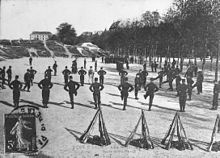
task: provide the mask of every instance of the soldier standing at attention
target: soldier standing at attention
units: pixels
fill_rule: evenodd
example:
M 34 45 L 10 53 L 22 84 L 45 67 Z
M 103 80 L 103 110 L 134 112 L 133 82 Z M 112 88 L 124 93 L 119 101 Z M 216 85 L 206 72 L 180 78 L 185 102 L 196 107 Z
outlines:
M 51 82 L 52 71 L 53 71 L 50 67 L 49 65 L 48 68 L 45 72 L 45 76 L 47 76 L 47 77 Z
M 128 72 L 122 69 L 119 73 L 120 79 L 121 84 L 120 82 L 121 86 L 124 82 L 125 77 L 128 75 Z
M 24 91 L 27 87 L 27 92 L 30 92 L 31 76 L 28 68 L 27 71 L 24 76 L 24 79 L 25 85 L 23 89 Z
M 104 75 L 106 75 L 106 71 L 103 70 L 103 68 L 102 66 L 98 72 L 99 78 L 101 84 L 104 84 Z
M 182 84 L 180 84 L 179 89 L 179 98 L 180 112 L 185 112 L 185 107 L 187 96 L 188 87 L 185 83 L 185 79 L 182 79 Z
M 30 72 L 31 84 L 33 87 L 33 82 L 35 75 L 37 72 L 37 71 L 32 68 L 31 66 L 29 72 Z
M 212 108 L 210 109 L 215 110 L 219 109 L 218 108 L 218 99 L 220 91 L 220 81 L 218 82 L 216 82 L 214 86 L 213 93 L 214 93 L 213 96 L 213 101 Z
M 69 74 L 70 76 L 71 72 L 67 67 L 66 65 L 65 68 L 62 72 L 62 73 L 64 76 L 64 83 L 67 84 L 68 82 Z
M 58 75 L 57 74 L 57 68 L 58 66 L 56 60 L 54 64 L 53 63 L 54 76 Z
M 104 86 L 102 84 L 98 83 L 98 78 L 95 78 L 95 82 L 91 84 L 89 88 L 92 93 L 93 91 L 93 97 L 95 104 L 95 109 L 96 109 L 100 106 L 101 102 L 100 90 L 101 92 L 104 88 Z
M 80 76 L 80 81 L 82 87 L 84 84 L 84 75 L 88 74 L 87 73 L 83 68 L 82 66 L 81 68 L 78 72 L 78 73 Z
M 8 81 L 8 86 L 10 84 L 12 77 L 12 70 L 10 65 L 6 72 L 7 73 Z
M 73 82 L 73 77 L 71 76 L 69 76 L 70 81 L 64 86 L 64 88 L 68 93 L 69 91 L 69 94 L 71 105 L 72 106 L 71 109 L 75 108 L 74 107 L 74 94 L 76 97 L 77 93 L 77 89 L 78 90 L 80 86 L 79 83 L 78 83 L 74 81 Z
M 151 111 L 151 109 L 154 97 L 154 93 L 158 91 L 160 89 L 156 86 L 157 85 L 153 83 L 153 78 L 150 78 L 150 83 L 148 83 L 145 87 L 146 94 L 144 96 L 145 100 L 148 96 L 150 96 L 149 101 L 149 109 L 147 110 Z
M 50 94 L 50 90 L 53 86 L 53 85 L 47 75 L 46 74 L 45 78 L 38 83 L 38 86 L 41 90 L 42 88 L 42 102 L 44 107 L 46 108 L 49 106 L 47 106 L 49 99 Z
M 22 87 L 22 83 L 19 81 L 18 80 L 19 76 L 17 74 L 15 77 L 15 80 L 10 83 L 9 86 L 12 90 L 13 88 L 13 100 L 15 108 L 17 108 L 19 106 L 20 92 L 20 91 Z
M 134 87 L 135 91 L 135 99 L 138 99 L 138 91 L 140 90 L 141 86 L 141 79 L 139 74 L 136 74 L 135 81 L 135 89 Z
M 123 110 L 127 110 L 126 109 L 127 104 L 128 92 L 130 92 L 134 89 L 132 85 L 129 83 L 128 84 L 128 79 L 126 76 L 124 79 L 124 83 L 119 85 L 118 88 L 121 93 L 121 99 L 125 101 L 124 102 Z

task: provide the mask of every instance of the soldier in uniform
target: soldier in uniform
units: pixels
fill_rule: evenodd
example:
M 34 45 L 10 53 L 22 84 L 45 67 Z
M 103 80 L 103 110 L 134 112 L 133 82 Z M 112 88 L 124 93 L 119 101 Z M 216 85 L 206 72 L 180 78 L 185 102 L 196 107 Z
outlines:
M 5 76 L 6 72 L 5 71 L 6 68 L 5 65 L 1 71 L 2 83 L 2 88 L 6 88 L 4 87 L 5 81 Z
M 83 68 L 82 66 L 81 68 L 78 72 L 78 73 L 80 76 L 80 81 L 82 87 L 84 84 L 84 75 L 88 74 L 87 73 Z
M 163 76 L 165 75 L 164 68 L 162 68 L 161 71 L 158 72 L 158 76 L 155 78 L 152 79 L 155 80 L 159 79 L 159 87 L 160 89 L 163 81 Z
M 67 84 L 68 82 L 69 74 L 70 76 L 71 72 L 67 67 L 66 65 L 65 68 L 62 72 L 62 73 L 64 76 L 64 83 Z
M 24 76 L 24 79 L 25 85 L 23 89 L 24 91 L 27 87 L 27 92 L 30 92 L 31 76 L 28 68 L 27 71 Z
M 50 67 L 49 65 L 48 68 L 45 72 L 45 76 L 47 76 L 47 77 L 51 82 L 52 71 L 53 71 Z
M 103 70 L 103 68 L 102 66 L 98 72 L 99 78 L 101 84 L 104 84 L 104 75 L 106 75 L 106 71 Z
M 12 68 L 11 70 L 12 67 L 10 65 L 6 72 L 7 73 L 8 81 L 8 86 L 10 84 L 12 77 Z
M 145 68 L 141 73 L 141 77 L 140 75 L 141 79 L 141 82 L 143 87 L 145 87 L 146 84 L 146 80 L 148 75 L 148 72 Z
M 88 74 L 89 80 L 88 81 L 89 83 L 93 83 L 94 73 L 92 66 L 91 65 L 89 71 L 88 69 Z
M 194 80 L 193 82 L 192 77 L 188 76 L 187 78 L 188 92 L 189 100 L 191 100 L 192 92 L 193 86 Z
M 73 74 L 77 73 L 77 61 L 75 60 L 73 61 L 72 62 L 72 73 L 75 73 Z
M 76 97 L 77 93 L 77 89 L 78 90 L 80 86 L 79 83 L 78 83 L 74 81 L 73 82 L 73 77 L 71 76 L 69 76 L 70 81 L 69 82 L 65 84 L 64 88 L 68 93 L 69 91 L 69 94 L 71 105 L 72 106 L 71 109 L 75 108 L 74 107 L 74 94 Z
M 216 82 L 214 86 L 213 93 L 213 101 L 212 108 L 210 109 L 214 110 L 217 110 L 218 108 L 218 101 L 220 90 L 220 81 L 218 82 Z
M 58 75 L 57 74 L 57 68 L 58 66 L 56 60 L 54 64 L 53 63 L 54 76 Z
M 22 83 L 19 81 L 18 80 L 19 76 L 17 74 L 15 77 L 15 80 L 10 83 L 9 86 L 12 90 L 13 88 L 13 102 L 15 107 L 18 107 L 19 106 L 20 92 L 20 91 L 22 87 Z
M 121 99 L 124 100 L 124 105 L 123 110 L 127 110 L 126 109 L 127 104 L 128 92 L 130 92 L 134 89 L 132 85 L 129 83 L 128 84 L 128 79 L 126 76 L 124 79 L 124 83 L 119 85 L 118 88 L 121 93 Z
M 122 83 L 123 85 L 125 77 L 128 75 L 128 72 L 122 69 L 119 73 L 121 85 Z
M 185 112 L 185 107 L 187 96 L 188 87 L 185 83 L 185 79 L 182 79 L 182 84 L 180 84 L 179 88 L 178 92 L 179 90 L 179 98 L 180 112 Z
M 31 66 L 29 72 L 30 72 L 31 84 L 33 87 L 33 82 L 35 75 L 37 72 L 37 71 L 32 68 Z
M 95 103 L 95 107 L 96 109 L 100 106 L 101 102 L 100 90 L 101 92 L 104 88 L 104 86 L 102 84 L 98 83 L 98 78 L 95 78 L 95 82 L 91 84 L 89 88 L 92 93 L 93 91 L 93 98 Z
M 86 65 L 87 61 L 86 63 L 86 58 L 84 58 L 84 69 L 86 69 Z
M 29 59 L 29 65 L 32 66 L 32 64 L 33 58 L 31 56 Z
M 175 96 L 179 96 L 178 86 L 179 87 L 181 83 L 181 78 L 179 74 L 177 75 L 176 76 L 176 85 L 177 95 Z
M 138 91 L 140 90 L 141 86 L 141 79 L 139 74 L 136 74 L 135 81 L 135 99 L 138 99 Z
M 49 106 L 47 106 L 49 99 L 50 94 L 50 90 L 53 86 L 53 85 L 47 75 L 46 74 L 45 78 L 38 83 L 38 86 L 41 90 L 42 88 L 42 100 L 43 106 L 47 108 Z
M 151 111 L 151 109 L 154 97 L 154 93 L 158 91 L 160 89 L 156 86 L 157 85 L 153 83 L 153 78 L 150 78 L 150 83 L 148 83 L 145 87 L 146 94 L 144 96 L 145 100 L 148 96 L 150 96 L 149 101 L 149 109 L 147 110 Z

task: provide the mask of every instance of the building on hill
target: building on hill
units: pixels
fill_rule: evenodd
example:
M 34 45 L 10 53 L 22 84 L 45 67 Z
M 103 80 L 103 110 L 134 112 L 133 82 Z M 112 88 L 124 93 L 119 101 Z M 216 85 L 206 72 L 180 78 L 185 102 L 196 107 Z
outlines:
M 102 31 L 95 31 L 94 34 L 96 34 L 100 35 L 104 32 Z
M 83 36 L 92 36 L 93 33 L 91 32 L 84 32 L 80 35 Z
M 51 32 L 41 31 L 35 31 L 31 33 L 30 36 L 30 40 L 42 40 L 40 41 L 48 40 L 52 35 L 52 33 Z

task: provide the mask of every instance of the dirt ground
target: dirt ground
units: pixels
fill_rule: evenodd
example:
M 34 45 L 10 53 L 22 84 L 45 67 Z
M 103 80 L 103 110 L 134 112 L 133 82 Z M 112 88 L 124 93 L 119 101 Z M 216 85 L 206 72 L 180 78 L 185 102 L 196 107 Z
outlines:
M 168 85 L 164 84 L 160 90 L 156 93 L 153 104 L 152 111 L 147 111 L 148 107 L 148 101 L 143 98 L 144 92 L 143 88 L 139 94 L 139 100 L 134 100 L 134 91 L 129 94 L 127 110 L 123 111 L 122 102 L 120 98 L 120 93 L 117 88 L 120 79 L 118 73 L 115 68 L 115 64 L 105 64 L 101 63 L 101 59 L 98 59 L 98 69 L 102 66 L 107 72 L 105 79 L 104 89 L 101 95 L 101 106 L 104 118 L 105 124 L 111 140 L 111 145 L 102 147 L 94 145 L 81 143 L 77 140 L 87 128 L 96 111 L 94 108 L 92 94 L 89 90 L 89 85 L 87 84 L 80 88 L 78 94 L 75 98 L 75 109 L 70 109 L 68 94 L 63 88 L 64 80 L 61 72 L 66 65 L 70 68 L 73 59 L 69 58 L 55 58 L 58 65 L 58 76 L 52 76 L 52 81 L 54 85 L 51 91 L 50 101 L 47 109 L 41 108 L 43 118 L 47 129 L 45 134 L 49 140 L 48 144 L 39 151 L 38 157 L 53 157 L 57 158 L 67 157 L 71 158 L 76 157 L 82 158 L 86 157 L 105 158 L 134 158 L 145 157 L 166 158 L 187 157 L 191 158 L 216 157 L 220 157 L 220 152 L 207 152 L 207 148 L 210 141 L 213 127 L 219 110 L 215 111 L 210 110 L 212 101 L 213 85 L 210 79 L 214 79 L 214 72 L 205 71 L 205 81 L 203 85 L 203 93 L 199 95 L 196 94 L 196 89 L 193 90 L 192 101 L 187 101 L 186 109 L 186 113 L 180 113 L 181 120 L 186 131 L 186 133 L 195 150 L 188 150 L 180 151 L 176 149 L 165 150 L 161 142 L 167 131 L 176 112 L 179 108 L 178 98 L 175 96 L 176 92 L 167 91 Z M 143 109 L 155 148 L 147 150 L 138 148 L 133 146 L 124 147 L 124 143 L 137 123 L 141 113 L 141 109 Z M 31 92 L 22 92 L 20 105 L 25 105 L 30 104 L 38 106 L 42 106 L 41 90 L 38 88 L 37 84 L 43 77 L 44 72 L 47 66 L 52 66 L 54 62 L 52 58 L 33 58 L 33 68 L 38 71 L 35 78 L 35 84 L 30 88 Z M 3 114 L 8 113 L 13 109 L 12 90 L 6 86 L 6 89 L 0 90 L 0 147 L 0 153 L 1 157 L 25 157 L 24 155 L 16 154 L 4 155 L 4 139 L 3 135 L 4 129 Z M 0 61 L 0 67 L 11 65 L 13 70 L 13 79 L 16 73 L 22 82 L 24 73 L 29 66 L 28 62 L 28 58 L 17 59 L 4 61 Z M 137 64 L 131 64 L 128 73 L 129 82 L 133 84 L 135 75 L 142 66 Z M 90 59 L 87 59 L 87 69 L 95 64 Z M 78 67 L 83 66 L 83 58 L 78 58 Z M 152 77 L 158 75 L 154 72 L 150 72 L 148 78 Z M 79 75 L 73 75 L 74 80 L 79 81 Z M 84 82 L 88 83 L 87 75 Z M 97 135 L 96 130 L 92 134 Z M 98 127 L 97 123 L 94 127 Z M 146 68 L 150 71 L 149 67 Z

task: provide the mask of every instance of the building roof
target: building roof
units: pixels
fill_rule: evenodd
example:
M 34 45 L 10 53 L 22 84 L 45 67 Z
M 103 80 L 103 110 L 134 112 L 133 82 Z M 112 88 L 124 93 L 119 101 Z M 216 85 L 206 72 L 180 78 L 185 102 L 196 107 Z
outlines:
M 34 31 L 30 34 L 34 35 L 32 34 L 46 34 L 51 35 L 53 33 L 46 31 Z

